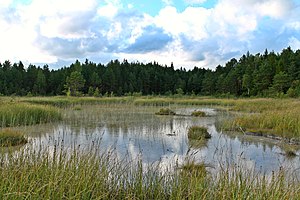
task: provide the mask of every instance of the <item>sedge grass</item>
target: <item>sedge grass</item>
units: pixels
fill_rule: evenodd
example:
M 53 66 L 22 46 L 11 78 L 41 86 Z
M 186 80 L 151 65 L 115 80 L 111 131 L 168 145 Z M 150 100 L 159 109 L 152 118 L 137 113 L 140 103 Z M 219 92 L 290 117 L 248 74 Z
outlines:
M 41 123 L 45 123 L 60 120 L 62 117 L 60 112 L 55 108 L 50 106 L 34 105 L 18 102 L 8 102 L 10 103 L 5 103 L 0 105 L 0 127 L 9 127 L 25 125 L 31 125 Z
M 40 150 L 36 150 L 29 148 L 22 149 L 18 154 L 12 153 L 0 154 L 0 199 L 6 200 L 7 199 L 293 199 L 300 199 L 300 185 L 298 181 L 294 179 L 288 179 L 287 173 L 282 170 L 277 173 L 273 173 L 270 178 L 243 170 L 237 166 L 225 167 L 214 175 L 207 172 L 204 165 L 197 165 L 194 163 L 188 163 L 179 170 L 169 169 L 162 173 L 159 169 L 159 165 L 154 164 L 145 167 L 142 161 L 136 160 L 137 161 L 120 160 L 115 157 L 113 152 L 103 153 L 99 153 L 98 147 L 94 146 L 87 151 L 83 151 L 76 146 L 71 149 L 65 150 L 61 147 L 48 148 Z
M 211 138 L 211 136 L 208 132 L 206 127 L 198 126 L 191 126 L 190 128 L 189 126 L 188 133 L 188 138 L 194 140 L 203 140 Z
M 239 109 L 255 111 L 255 113 L 245 113 L 236 117 L 227 125 L 236 128 L 240 127 L 247 131 L 260 133 L 265 134 L 271 134 L 279 136 L 285 138 L 300 138 L 300 102 L 293 100 L 270 100 L 265 104 L 259 104 L 255 105 L 250 103 L 246 108 L 245 104 L 236 108 Z

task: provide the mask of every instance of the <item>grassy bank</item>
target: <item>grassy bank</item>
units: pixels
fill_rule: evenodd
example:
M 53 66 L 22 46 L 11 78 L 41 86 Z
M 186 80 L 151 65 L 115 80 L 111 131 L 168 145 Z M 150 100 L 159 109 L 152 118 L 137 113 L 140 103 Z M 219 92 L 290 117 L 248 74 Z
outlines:
M 153 165 L 146 167 L 139 161 L 131 162 L 124 160 L 118 160 L 114 157 L 114 153 L 100 154 L 94 147 L 85 153 L 76 148 L 67 152 L 59 149 L 38 151 L 29 149 L 21 151 L 17 156 L 10 154 L 0 157 L 0 199 L 117 199 L 273 199 L 300 199 L 300 184 L 295 180 L 286 181 L 287 176 L 283 170 L 269 178 L 248 172 L 244 172 L 237 166 L 231 167 L 226 167 L 217 174 L 213 176 L 209 173 L 205 171 L 205 167 L 201 165 L 188 164 L 187 166 L 179 167 L 176 172 L 172 169 L 163 173 L 159 170 L 159 166 Z
M 27 143 L 27 140 L 21 132 L 12 130 L 10 129 L 2 129 L 4 130 L 0 130 L 0 147 L 4 147 L 15 146 L 25 144 Z
M 255 132 L 265 134 L 270 134 L 281 137 L 286 138 L 293 138 L 300 139 L 300 101 L 296 99 L 254 99 L 252 100 L 238 100 L 235 106 L 232 107 L 231 110 L 242 111 L 242 114 L 236 116 L 234 120 L 233 120 L 228 123 L 226 128 L 233 129 L 237 129 L 241 128 L 249 132 Z
M 3 102 L 0 106 L 0 127 L 10 127 L 24 125 L 30 125 L 39 123 L 43 123 L 55 121 L 60 120 L 62 116 L 58 109 L 50 106 L 38 105 L 34 105 L 26 103 L 18 102 Z

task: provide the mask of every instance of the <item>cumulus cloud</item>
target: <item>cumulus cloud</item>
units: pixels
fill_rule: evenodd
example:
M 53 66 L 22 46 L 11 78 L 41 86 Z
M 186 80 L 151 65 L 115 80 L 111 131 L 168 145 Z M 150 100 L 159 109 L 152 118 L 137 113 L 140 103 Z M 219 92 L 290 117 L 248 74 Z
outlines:
M 141 10 L 137 10 L 138 6 L 135 1 L 106 0 L 102 1 L 92 0 L 33 0 L 29 3 L 15 5 L 15 1 L 9 0 L 2 0 L 0 4 L 0 34 L 0 52 L 1 58 L 10 59 L 14 61 L 22 60 L 32 63 L 61 63 L 72 62 L 76 59 L 89 58 L 96 62 L 105 62 L 109 59 L 124 58 L 131 60 L 139 60 L 144 62 L 157 61 L 164 65 L 173 62 L 178 67 L 184 66 L 190 68 L 195 66 L 213 68 L 219 64 L 223 64 L 233 57 L 238 57 L 249 51 L 254 53 L 262 52 L 266 49 L 279 51 L 289 45 L 293 48 L 299 48 L 300 16 L 300 7 L 292 0 L 220 0 L 210 8 L 205 8 L 201 6 L 206 0 L 185 0 L 186 7 L 178 9 L 174 0 L 162 0 L 163 4 L 157 15 L 152 16 Z

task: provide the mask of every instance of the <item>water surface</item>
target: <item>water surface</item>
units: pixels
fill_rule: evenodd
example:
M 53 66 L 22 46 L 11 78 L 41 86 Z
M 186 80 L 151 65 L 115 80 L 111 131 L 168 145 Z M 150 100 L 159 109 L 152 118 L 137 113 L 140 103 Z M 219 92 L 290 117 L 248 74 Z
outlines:
M 78 110 L 71 109 L 65 110 L 64 115 L 65 120 L 55 124 L 49 124 L 33 126 L 24 128 L 25 132 L 29 135 L 31 141 L 28 145 L 53 147 L 57 143 L 63 144 L 65 148 L 73 146 L 90 146 L 92 143 L 98 145 L 103 152 L 112 149 L 120 159 L 126 157 L 133 160 L 140 158 L 145 165 L 156 163 L 160 164 L 162 168 L 167 167 L 173 164 L 181 164 L 186 162 L 187 158 L 194 159 L 198 162 L 203 162 L 209 166 L 211 171 L 218 171 L 220 166 L 229 165 L 237 165 L 246 169 L 253 170 L 258 173 L 267 174 L 277 171 L 281 168 L 287 169 L 294 174 L 300 177 L 300 161 L 299 156 L 289 158 L 285 156 L 285 151 L 280 148 L 279 142 L 257 137 L 243 136 L 240 134 L 229 135 L 216 129 L 216 123 L 222 119 L 228 117 L 228 113 L 217 111 L 212 108 L 172 106 L 172 109 L 182 116 L 158 116 L 153 114 L 159 110 L 159 107 L 136 107 L 132 105 L 98 105 L 96 106 L 83 106 Z M 195 125 L 207 127 L 209 132 L 213 137 L 205 143 L 199 143 L 191 141 L 187 138 L 187 132 L 189 127 Z M 189 116 L 193 110 L 200 110 L 205 111 L 208 117 L 193 117 Z M 296 154 L 300 154 L 299 150 Z

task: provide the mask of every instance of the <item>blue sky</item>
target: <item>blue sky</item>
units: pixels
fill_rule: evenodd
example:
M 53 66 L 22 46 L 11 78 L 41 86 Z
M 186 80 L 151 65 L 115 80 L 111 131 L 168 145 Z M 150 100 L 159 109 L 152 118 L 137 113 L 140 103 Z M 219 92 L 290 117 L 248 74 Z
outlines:
M 22 61 L 26 64 L 32 63 L 40 65 L 47 64 L 52 68 L 57 68 L 69 65 L 77 59 L 84 61 L 86 58 L 94 62 L 100 62 L 105 64 L 112 59 L 146 62 L 156 61 L 163 65 L 173 63 L 176 68 L 184 67 L 191 70 L 194 66 L 214 69 L 218 64 L 222 65 L 232 58 L 238 58 L 249 51 L 254 54 L 263 52 L 266 48 L 270 51 L 280 52 L 284 48 L 291 46 L 293 50 L 300 49 L 300 0 L 151 0 L 147 1 L 139 0 L 19 0 L 0 0 L 0 63 L 8 59 L 13 62 Z

